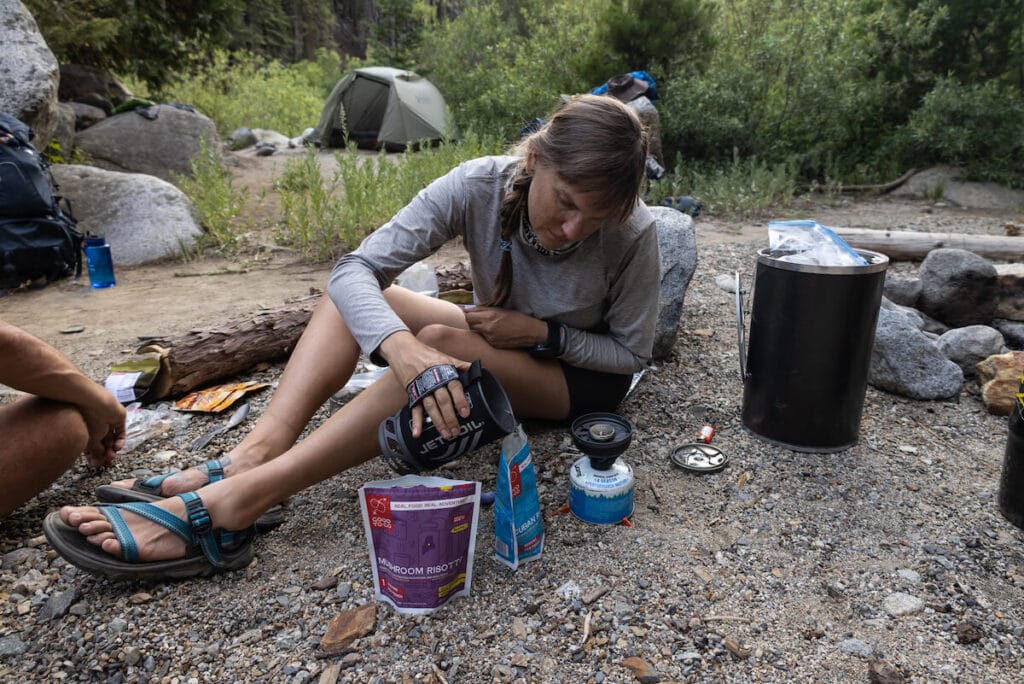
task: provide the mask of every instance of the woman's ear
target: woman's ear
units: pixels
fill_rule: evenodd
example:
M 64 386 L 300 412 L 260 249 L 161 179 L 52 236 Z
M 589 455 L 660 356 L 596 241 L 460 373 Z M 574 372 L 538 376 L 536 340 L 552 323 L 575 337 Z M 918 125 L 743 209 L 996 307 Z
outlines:
M 524 166 L 524 171 L 526 175 L 532 175 L 536 161 L 536 155 L 534 151 L 530 151 L 527 155 Z

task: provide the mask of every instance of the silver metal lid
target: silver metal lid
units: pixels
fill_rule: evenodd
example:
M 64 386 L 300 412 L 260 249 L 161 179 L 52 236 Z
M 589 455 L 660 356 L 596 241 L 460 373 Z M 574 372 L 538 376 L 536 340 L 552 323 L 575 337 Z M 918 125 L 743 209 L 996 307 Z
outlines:
M 672 463 L 688 471 L 699 473 L 708 473 L 720 471 L 728 464 L 729 459 L 727 455 L 719 449 L 705 443 L 698 442 L 684 444 L 677 447 L 671 452 L 670 457 Z

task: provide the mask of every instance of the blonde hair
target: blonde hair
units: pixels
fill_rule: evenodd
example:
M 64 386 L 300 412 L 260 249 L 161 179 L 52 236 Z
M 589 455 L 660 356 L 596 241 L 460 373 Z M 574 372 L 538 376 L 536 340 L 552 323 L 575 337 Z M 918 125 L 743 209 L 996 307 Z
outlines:
M 515 154 L 523 159 L 511 181 L 511 186 L 500 207 L 501 240 L 510 241 L 522 222 L 532 177 L 525 169 L 525 158 L 532 156 L 535 161 L 555 171 L 559 177 L 581 192 L 601 191 L 606 198 L 606 206 L 613 208 L 612 217 L 619 222 L 626 221 L 636 204 L 644 176 L 647 151 L 647 134 L 635 112 L 616 99 L 604 96 L 580 95 L 563 102 L 555 111 L 548 122 L 516 147 Z M 502 306 L 511 292 L 512 270 L 511 252 L 503 251 L 491 306 Z

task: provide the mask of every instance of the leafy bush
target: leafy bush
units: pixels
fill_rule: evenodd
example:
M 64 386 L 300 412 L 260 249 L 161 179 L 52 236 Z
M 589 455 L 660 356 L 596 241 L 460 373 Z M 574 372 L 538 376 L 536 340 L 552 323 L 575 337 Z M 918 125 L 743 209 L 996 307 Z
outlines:
M 199 155 L 191 161 L 192 177 L 181 177 L 178 182 L 179 187 L 193 202 L 200 222 L 207 231 L 198 241 L 199 248 L 210 246 L 229 252 L 240 246 L 243 241 L 234 224 L 234 219 L 240 214 L 248 199 L 248 189 L 235 188 L 230 172 L 225 168 L 215 145 L 204 137 L 201 141 Z
M 505 3 L 492 0 L 468 8 L 455 19 L 442 23 L 435 31 L 432 39 L 423 41 L 419 55 L 420 71 L 431 79 L 445 95 L 460 128 L 510 140 L 516 139 L 521 128 L 537 117 L 546 117 L 558 102 L 559 93 L 582 93 L 592 87 L 579 75 L 578 62 L 593 43 L 593 35 L 596 25 L 586 4 L 565 0 L 550 2 L 535 0 L 519 3 L 516 10 Z
M 715 32 L 718 45 L 703 75 L 679 70 L 665 83 L 662 105 L 666 148 L 680 150 L 685 157 L 723 163 L 735 147 L 743 158 L 755 156 L 769 163 L 794 162 L 805 176 L 822 175 L 826 160 L 832 159 L 833 168 L 846 172 L 870 156 L 886 131 L 887 104 L 894 87 L 870 75 L 872 47 L 865 17 L 856 11 L 855 0 L 803 0 L 798 11 L 790 3 L 779 0 L 738 0 L 722 9 Z
M 919 108 L 912 114 L 902 137 L 904 144 L 903 154 L 909 163 L 940 162 L 963 166 L 969 177 L 984 180 L 995 180 L 1024 188 L 1024 97 L 1019 90 L 1003 87 L 994 82 L 965 85 L 952 78 L 944 78 L 925 96 Z
M 155 87 L 165 83 L 194 59 L 196 54 L 203 54 L 228 44 L 242 19 L 243 5 L 236 0 L 178 0 L 174 2 L 128 2 L 113 0 L 27 0 L 27 4 L 46 39 L 48 45 L 62 64 L 74 63 L 130 72 Z
M 670 73 L 676 68 L 699 72 L 713 51 L 714 39 L 712 33 L 717 6 L 706 0 L 610 0 L 599 16 L 595 42 L 604 47 L 600 71 L 588 73 L 600 82 L 612 75 L 642 69 L 661 75 Z
M 413 152 L 409 151 L 396 155 L 381 154 L 373 156 L 359 154 L 354 146 L 333 155 L 337 167 L 326 177 L 322 174 L 316 151 L 310 150 L 306 155 L 288 161 L 275 189 L 280 192 L 283 216 L 277 239 L 299 249 L 310 258 L 321 260 L 333 258 L 356 247 L 365 236 L 386 222 L 424 187 L 462 162 L 482 155 L 498 153 L 500 145 L 496 140 L 483 140 L 471 135 L 463 140 Z
M 249 53 L 216 52 L 211 62 L 201 66 L 192 73 L 168 84 L 156 97 L 165 101 L 176 101 L 191 104 L 214 121 L 220 134 L 226 136 L 239 127 L 272 129 L 290 137 L 298 136 L 304 129 L 317 125 L 327 94 L 341 75 L 340 58 L 333 52 L 319 50 L 316 61 L 303 61 L 289 66 L 267 61 Z
M 275 184 L 275 188 L 280 194 L 282 213 L 282 221 L 278 231 L 278 241 L 298 248 L 306 255 L 324 261 L 332 255 L 337 242 L 337 231 L 340 224 L 340 200 L 335 196 L 340 182 L 340 174 L 336 171 L 327 179 L 323 178 L 315 150 L 311 149 L 304 156 L 287 160 L 282 176 Z
M 700 201 L 705 212 L 728 215 L 742 215 L 753 214 L 769 208 L 789 203 L 796 195 L 798 184 L 797 175 L 793 166 L 785 163 L 771 164 L 755 159 L 737 160 L 721 166 L 703 163 L 678 164 L 673 172 L 660 181 L 651 184 L 651 201 L 656 204 L 668 197 L 683 195 L 692 195 Z

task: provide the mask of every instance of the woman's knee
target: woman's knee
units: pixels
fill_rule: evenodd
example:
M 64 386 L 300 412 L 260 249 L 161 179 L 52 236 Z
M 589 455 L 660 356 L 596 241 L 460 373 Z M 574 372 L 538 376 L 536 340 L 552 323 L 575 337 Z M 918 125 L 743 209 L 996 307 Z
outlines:
M 419 341 L 435 349 L 457 357 L 459 351 L 465 349 L 475 341 L 479 340 L 479 336 L 474 333 L 443 324 L 429 324 L 421 328 L 417 334 Z

